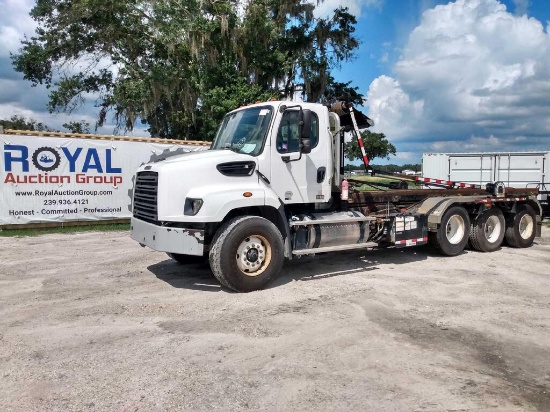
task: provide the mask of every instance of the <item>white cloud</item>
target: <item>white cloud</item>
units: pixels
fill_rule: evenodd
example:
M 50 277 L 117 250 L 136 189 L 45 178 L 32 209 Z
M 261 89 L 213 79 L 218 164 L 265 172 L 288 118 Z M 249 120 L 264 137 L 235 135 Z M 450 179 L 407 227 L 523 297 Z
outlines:
M 27 119 L 33 119 L 39 121 L 36 117 L 34 111 L 22 107 L 14 106 L 10 104 L 6 104 L 0 103 L 0 119 L 8 119 L 14 116 L 18 116 L 23 117 Z
M 64 114 L 53 115 L 46 111 L 42 111 L 32 110 L 19 105 L 0 103 L 0 119 L 8 119 L 14 116 L 22 117 L 28 120 L 34 120 L 47 126 L 55 130 L 63 130 L 62 124 L 67 122 L 84 120 L 90 123 L 92 127 L 95 123 L 95 119 L 89 115 L 84 114 L 77 116 L 72 116 Z
M 429 151 L 438 152 L 477 152 L 496 151 L 500 151 L 499 147 L 502 145 L 502 141 L 491 134 L 487 139 L 486 137 L 472 136 L 464 141 L 438 141 L 432 142 L 429 146 Z
M 315 1 L 316 7 L 313 14 L 317 17 L 324 18 L 328 16 L 331 16 L 334 10 L 339 7 L 347 7 L 350 14 L 354 15 L 356 17 L 360 17 L 362 10 L 365 8 L 371 7 L 380 9 L 385 1 L 383 0 L 326 0 L 321 3 L 317 4 Z
M 395 157 L 392 156 L 389 161 L 393 163 L 393 159 L 395 159 L 399 161 L 404 162 L 416 161 L 416 152 L 411 152 L 401 151 L 396 153 Z
M 29 15 L 30 11 L 35 4 L 33 0 L 0 0 L 0 10 L 2 10 L 3 17 L 0 26 L 0 57 L 10 56 L 10 52 L 15 54 L 21 46 L 21 40 L 25 34 L 29 37 L 35 33 L 36 23 Z
M 456 2 L 438 6 L 423 13 L 420 25 L 412 31 L 401 56 L 394 68 L 395 78 L 381 76 L 371 83 L 367 96 L 370 116 L 378 121 L 377 131 L 383 132 L 394 142 L 408 142 L 407 150 L 411 150 L 412 140 L 419 141 L 414 149 L 420 153 L 428 149 L 447 151 L 455 147 L 458 151 L 507 150 L 549 148 L 550 140 L 541 136 L 550 135 L 550 101 L 550 37 L 537 19 L 510 14 L 498 0 L 457 0 Z M 525 139 L 516 140 L 519 135 Z
M 0 119 L 4 119 L 8 120 L 13 116 L 23 117 L 29 121 L 32 120 L 43 124 L 53 130 L 66 131 L 62 125 L 74 121 L 85 121 L 89 123 L 91 133 L 111 135 L 115 133 L 116 125 L 113 123 L 106 123 L 95 132 L 95 125 L 97 118 L 96 114 L 89 111 L 86 113 L 78 113 L 73 115 L 69 114 L 52 114 L 44 110 L 32 110 L 18 104 L 12 104 L 0 103 Z M 125 132 L 120 129 L 118 134 L 123 134 L 129 136 L 150 136 L 145 127 L 140 124 L 136 124 L 134 128 L 131 132 Z
M 423 118 L 424 106 L 423 100 L 419 100 L 413 101 L 409 95 L 403 91 L 398 80 L 384 75 L 374 80 L 371 84 L 367 96 L 367 104 L 369 108 L 369 116 L 374 120 L 375 126 L 371 129 L 376 132 L 382 132 L 396 140 L 406 137 L 419 126 L 414 123 L 419 121 Z

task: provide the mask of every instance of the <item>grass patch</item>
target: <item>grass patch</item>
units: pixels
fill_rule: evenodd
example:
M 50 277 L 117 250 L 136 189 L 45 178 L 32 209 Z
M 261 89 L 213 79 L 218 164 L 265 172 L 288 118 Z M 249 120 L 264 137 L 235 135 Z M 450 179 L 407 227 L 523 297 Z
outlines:
M 93 225 L 71 226 L 44 228 L 11 229 L 0 231 L 0 237 L 10 237 L 33 236 L 38 236 L 46 234 L 71 233 L 94 231 L 117 231 L 130 230 L 130 223 L 120 223 L 118 224 L 101 224 Z
M 361 190 L 388 190 L 388 188 L 376 186 L 371 185 L 370 183 L 376 185 L 376 183 L 388 184 L 393 183 L 398 183 L 401 179 L 393 179 L 384 177 L 376 176 L 362 176 L 353 175 L 349 176 L 345 176 L 349 179 L 364 182 L 364 184 L 359 186 L 357 184 L 354 189 Z M 403 180 L 407 181 L 409 189 L 414 189 L 421 188 L 421 186 L 416 184 L 416 182 L 404 179 Z

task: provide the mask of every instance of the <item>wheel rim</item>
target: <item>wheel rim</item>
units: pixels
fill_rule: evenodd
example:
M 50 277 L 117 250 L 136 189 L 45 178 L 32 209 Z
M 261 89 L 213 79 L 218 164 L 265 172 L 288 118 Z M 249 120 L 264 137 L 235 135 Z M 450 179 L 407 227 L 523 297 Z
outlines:
M 448 241 L 452 244 L 456 244 L 460 243 L 463 239 L 465 234 L 465 225 L 464 220 L 461 216 L 457 215 L 453 215 L 447 223 L 446 228 L 446 236 Z
M 531 236 L 533 232 L 534 222 L 532 216 L 528 214 L 525 214 L 525 215 L 521 217 L 519 224 L 519 232 L 520 236 L 524 239 L 529 239 Z
M 502 230 L 502 226 L 498 216 L 490 216 L 485 223 L 484 232 L 486 238 L 490 243 L 494 243 L 498 241 L 500 235 Z
M 254 235 L 246 238 L 241 242 L 237 249 L 236 260 L 238 268 L 244 274 L 248 276 L 257 276 L 263 273 L 269 265 L 272 253 L 270 244 L 264 236 Z

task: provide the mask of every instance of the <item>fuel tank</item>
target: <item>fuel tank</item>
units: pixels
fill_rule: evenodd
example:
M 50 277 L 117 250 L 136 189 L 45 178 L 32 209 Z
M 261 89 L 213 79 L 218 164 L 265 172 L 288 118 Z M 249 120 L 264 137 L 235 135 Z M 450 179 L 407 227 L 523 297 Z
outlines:
M 330 247 L 355 244 L 366 243 L 369 236 L 369 222 L 372 218 L 364 216 L 361 212 L 349 211 L 348 212 L 318 213 L 296 216 L 291 223 L 291 227 L 295 228 L 294 237 L 294 249 L 308 249 Z

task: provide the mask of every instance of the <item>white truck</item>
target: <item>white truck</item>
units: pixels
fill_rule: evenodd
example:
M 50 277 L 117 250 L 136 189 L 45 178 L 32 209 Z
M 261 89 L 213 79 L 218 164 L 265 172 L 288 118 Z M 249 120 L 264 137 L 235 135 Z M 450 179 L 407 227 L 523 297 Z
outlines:
M 505 240 L 511 247 L 528 247 L 540 233 L 541 212 L 536 189 L 513 189 L 496 182 L 485 187 L 457 188 L 450 181 L 447 188 L 436 190 L 408 189 L 401 182 L 388 190 L 354 190 L 353 186 L 364 182 L 344 179 L 344 133 L 349 130 L 360 140 L 359 129 L 371 126 L 372 121 L 343 102 L 330 108 L 320 104 L 271 101 L 239 108 L 226 115 L 209 150 L 176 156 L 140 167 L 135 176 L 131 237 L 143 246 L 164 252 L 182 264 L 208 260 L 212 271 L 221 284 L 236 291 L 245 292 L 261 289 L 281 273 L 284 260 L 326 252 L 375 247 L 404 247 L 430 243 L 442 254 L 452 256 L 460 254 L 468 244 L 474 249 L 484 252 L 495 251 Z M 364 155 L 366 171 L 373 173 Z

